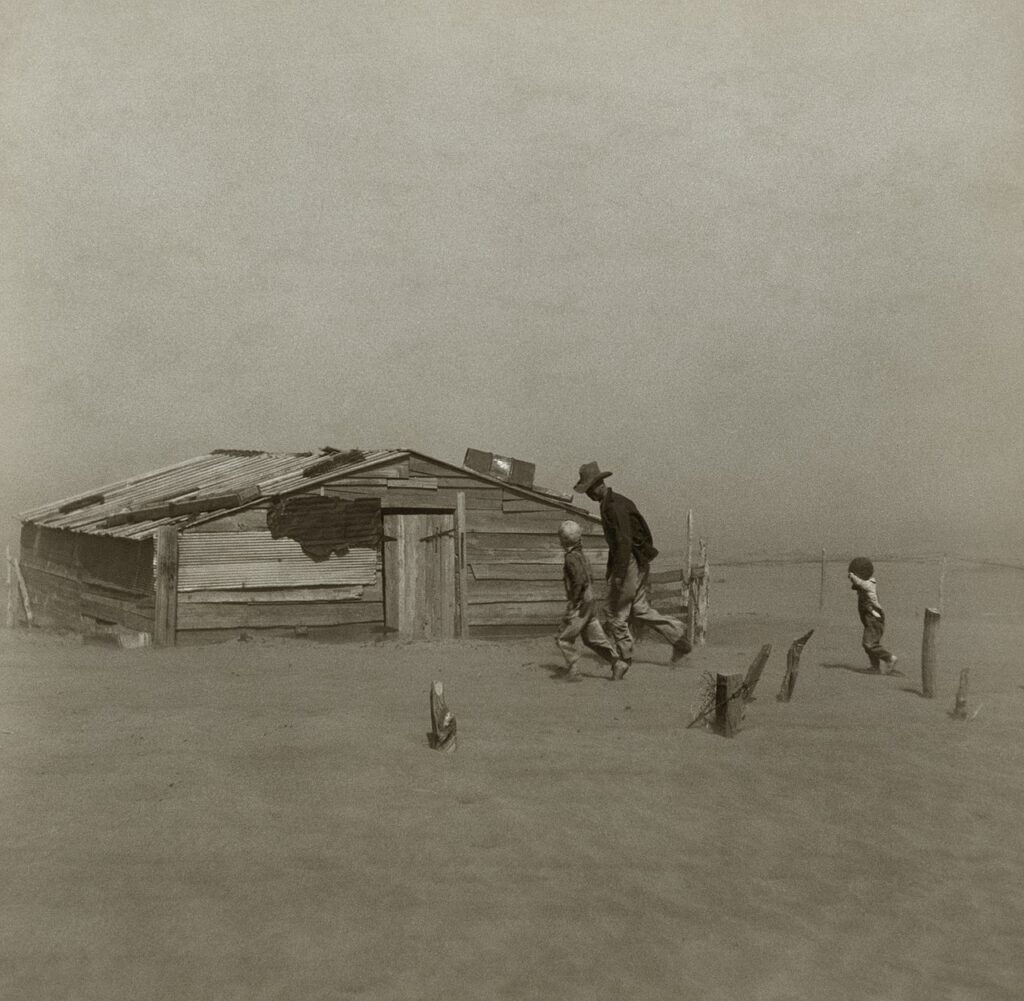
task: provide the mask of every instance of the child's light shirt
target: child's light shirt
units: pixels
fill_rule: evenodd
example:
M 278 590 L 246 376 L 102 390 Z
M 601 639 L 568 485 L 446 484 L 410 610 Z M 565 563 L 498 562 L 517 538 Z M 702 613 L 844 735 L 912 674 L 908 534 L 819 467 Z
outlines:
M 858 591 L 858 609 L 861 614 L 870 614 L 876 618 L 883 618 L 884 614 L 877 597 L 877 584 L 875 578 L 864 580 L 851 573 L 852 588 Z

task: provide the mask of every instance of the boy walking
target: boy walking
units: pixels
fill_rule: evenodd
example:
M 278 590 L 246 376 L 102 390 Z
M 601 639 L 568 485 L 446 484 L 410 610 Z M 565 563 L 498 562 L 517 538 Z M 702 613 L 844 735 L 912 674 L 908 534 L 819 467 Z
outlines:
M 862 644 L 873 670 L 882 671 L 882 665 L 886 665 L 883 673 L 891 673 L 898 659 L 881 644 L 885 623 L 885 614 L 877 599 L 877 588 L 872 561 L 859 556 L 851 561 L 848 568 L 848 576 L 853 590 L 857 592 L 858 613 L 864 628 Z
M 586 557 L 582 550 L 582 531 L 578 523 L 569 519 L 560 525 L 558 534 L 564 553 L 563 580 L 567 604 L 556 642 L 566 661 L 568 678 L 575 681 L 581 678 L 578 664 L 581 654 L 579 640 L 611 666 L 613 679 L 618 680 L 624 672 L 615 650 L 607 638 L 596 616 L 596 600 L 593 593 L 590 568 Z

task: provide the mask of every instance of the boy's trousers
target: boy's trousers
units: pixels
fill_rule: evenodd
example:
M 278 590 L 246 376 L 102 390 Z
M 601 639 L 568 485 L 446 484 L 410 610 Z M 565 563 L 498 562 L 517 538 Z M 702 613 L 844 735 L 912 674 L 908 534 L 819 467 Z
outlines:
M 880 619 L 868 614 L 863 617 L 864 630 L 862 640 L 862 645 L 870 661 L 872 668 L 879 669 L 882 662 L 888 663 L 892 658 L 891 653 L 880 643 L 884 632 L 884 618 Z
M 576 665 L 581 656 L 580 641 L 609 664 L 614 664 L 618 658 L 615 649 L 608 639 L 595 613 L 596 602 L 592 598 L 586 599 L 575 605 L 568 604 L 556 640 L 570 670 Z
M 631 556 L 622 587 L 617 591 L 610 587 L 606 602 L 606 625 L 612 641 L 617 646 L 619 656 L 628 663 L 632 660 L 634 640 L 629 624 L 630 617 L 653 628 L 666 640 L 673 645 L 685 637 L 686 627 L 680 620 L 663 614 L 651 606 L 648 599 L 648 569 L 640 570 L 635 558 Z

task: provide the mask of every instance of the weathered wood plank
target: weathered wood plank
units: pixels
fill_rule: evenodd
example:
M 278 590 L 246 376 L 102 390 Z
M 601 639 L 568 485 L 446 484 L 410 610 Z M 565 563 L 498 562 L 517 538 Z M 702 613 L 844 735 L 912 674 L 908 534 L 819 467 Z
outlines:
M 468 517 L 467 528 L 469 532 L 478 534 L 485 533 L 550 535 L 557 539 L 558 526 L 570 516 L 565 512 L 554 508 L 544 512 L 520 512 L 508 513 L 474 512 Z M 600 525 L 586 520 L 573 519 L 578 521 L 584 536 L 604 538 Z
M 517 496 L 505 495 L 502 501 L 502 510 L 508 513 L 518 513 L 523 512 L 544 513 L 557 512 L 557 509 L 548 504 L 542 504 L 539 502 L 522 498 Z
M 521 602 L 494 604 L 470 604 L 468 609 L 470 625 L 502 625 L 550 623 L 552 626 L 556 625 L 564 611 L 565 603 L 564 598 L 560 601 Z
M 557 579 L 539 580 L 506 579 L 474 580 L 470 600 L 471 604 L 514 602 L 565 601 L 564 585 L 560 574 Z M 604 597 L 606 589 L 605 580 L 596 578 L 593 583 L 594 594 L 599 600 Z
M 471 575 L 466 561 L 465 533 L 467 512 L 464 492 L 457 493 L 457 503 L 454 518 L 454 541 L 455 545 L 454 560 L 456 594 L 455 617 L 455 633 L 457 638 L 464 639 L 468 633 L 468 596 Z
M 551 561 L 547 563 L 497 563 L 475 562 L 469 564 L 474 581 L 562 581 L 562 564 Z
M 425 490 L 436 491 L 438 488 L 438 480 L 434 477 L 415 476 L 406 478 L 400 480 L 394 479 L 388 481 L 387 486 L 389 490 L 396 488 L 411 490 Z
M 267 530 L 267 517 L 268 511 L 265 505 L 253 508 L 191 527 L 186 530 L 184 534 L 236 532 Z
M 174 646 L 177 623 L 178 546 L 178 534 L 176 526 L 164 526 L 157 530 L 156 545 L 155 607 L 153 630 L 153 641 L 155 646 Z
M 499 551 L 503 552 L 516 550 L 537 552 L 544 556 L 554 555 L 560 563 L 564 559 L 562 550 L 555 533 L 480 532 L 469 530 L 467 534 L 467 545 L 472 552 Z M 601 537 L 585 536 L 587 543 L 584 547 L 586 553 L 600 553 L 606 556 L 607 550 Z
M 145 632 L 155 632 L 155 619 L 153 609 L 130 602 L 118 600 L 105 595 L 86 592 L 81 597 L 80 608 L 82 616 L 119 623 L 127 628 Z
M 367 588 L 361 585 L 348 586 L 304 587 L 263 589 L 203 590 L 180 592 L 179 597 L 179 608 L 185 604 L 229 604 L 233 603 L 256 604 L 310 603 L 344 601 L 381 600 L 381 589 L 379 585 L 374 588 Z
M 315 627 L 357 623 L 383 622 L 383 603 L 355 601 L 348 602 L 297 604 L 293 603 L 271 604 L 184 604 L 179 607 L 178 630 L 264 628 L 299 626 Z

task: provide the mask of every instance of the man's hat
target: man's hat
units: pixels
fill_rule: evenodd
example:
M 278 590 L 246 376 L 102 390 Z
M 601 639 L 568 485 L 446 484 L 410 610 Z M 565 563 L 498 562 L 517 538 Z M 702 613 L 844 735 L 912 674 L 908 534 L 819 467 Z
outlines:
M 595 485 L 612 474 L 609 472 L 602 472 L 597 462 L 590 462 L 580 466 L 579 471 L 579 481 L 573 488 L 575 492 L 585 494 Z

